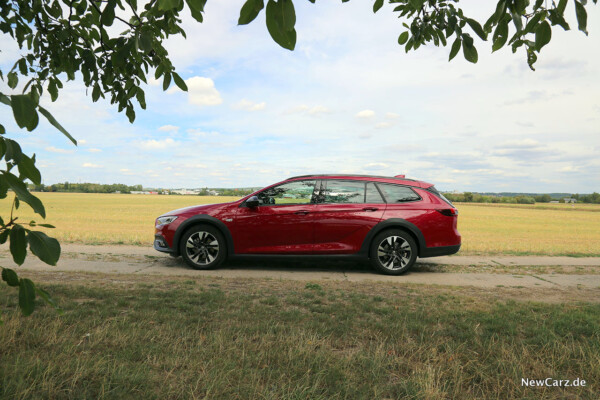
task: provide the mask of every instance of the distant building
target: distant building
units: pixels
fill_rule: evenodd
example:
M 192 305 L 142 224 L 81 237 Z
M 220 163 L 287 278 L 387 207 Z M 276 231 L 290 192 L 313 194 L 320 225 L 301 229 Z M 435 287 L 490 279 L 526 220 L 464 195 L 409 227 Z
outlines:
M 576 203 L 577 201 L 576 199 L 572 198 L 565 198 L 563 199 L 565 203 Z
M 171 190 L 171 194 L 172 193 L 183 195 L 198 195 L 200 191 L 199 189 L 179 189 L 175 190 Z
M 557 200 L 554 200 L 550 201 L 550 203 L 558 204 L 560 202 Z

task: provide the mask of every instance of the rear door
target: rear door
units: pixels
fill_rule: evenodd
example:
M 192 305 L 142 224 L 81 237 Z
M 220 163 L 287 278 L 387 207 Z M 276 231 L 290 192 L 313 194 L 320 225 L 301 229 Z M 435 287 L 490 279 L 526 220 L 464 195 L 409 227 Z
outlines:
M 367 234 L 381 219 L 386 208 L 386 204 L 379 191 L 372 182 L 364 181 L 340 180 L 332 179 L 322 181 L 322 186 L 319 193 L 314 222 L 315 228 L 314 253 L 319 254 L 352 254 L 358 252 Z

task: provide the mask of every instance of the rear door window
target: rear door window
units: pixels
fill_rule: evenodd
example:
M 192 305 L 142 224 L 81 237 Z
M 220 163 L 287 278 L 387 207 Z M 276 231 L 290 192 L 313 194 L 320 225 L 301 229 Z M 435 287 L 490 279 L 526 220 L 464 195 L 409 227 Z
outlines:
M 384 199 L 382 198 L 380 193 L 378 189 L 376 187 L 374 183 L 371 182 L 367 183 L 366 188 L 365 203 L 385 203 Z
M 421 197 L 417 194 L 409 187 L 390 184 L 377 183 L 377 185 L 384 195 L 388 203 L 394 204 L 395 203 L 411 202 L 421 200 Z
M 328 204 L 337 203 L 345 204 L 360 203 L 364 203 L 365 197 L 365 182 L 356 181 L 334 180 L 328 180 L 326 183 L 326 187 L 322 192 L 322 203 Z

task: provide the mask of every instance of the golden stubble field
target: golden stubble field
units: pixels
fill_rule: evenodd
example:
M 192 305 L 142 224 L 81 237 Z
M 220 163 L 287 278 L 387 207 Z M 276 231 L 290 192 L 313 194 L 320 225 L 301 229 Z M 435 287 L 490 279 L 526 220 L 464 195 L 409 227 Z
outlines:
M 525 205 L 491 204 L 459 204 L 459 230 L 463 236 L 463 246 L 459 254 L 525 254 L 550 255 L 600 256 L 600 205 L 576 204 L 547 204 Z M 48 233 L 61 241 L 89 244 L 119 244 L 152 245 L 155 217 L 171 210 L 194 205 L 233 201 L 237 197 L 203 196 L 167 196 L 145 195 L 63 193 L 35 193 L 46 205 L 47 217 L 46 222 L 55 225 L 57 229 L 48 229 Z M 33 213 L 29 206 L 23 203 L 16 214 L 22 224 L 34 219 L 40 223 L 41 218 Z M 0 204 L 0 216 L 9 216 L 12 199 L 11 195 Z

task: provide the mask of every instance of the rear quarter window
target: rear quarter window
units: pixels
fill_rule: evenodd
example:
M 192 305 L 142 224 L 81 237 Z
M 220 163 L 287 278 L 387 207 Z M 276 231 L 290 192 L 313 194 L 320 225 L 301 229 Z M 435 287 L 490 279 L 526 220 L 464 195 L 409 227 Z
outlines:
M 395 185 L 391 184 L 387 184 L 377 183 L 377 185 L 382 192 L 386 199 L 388 203 L 393 204 L 397 203 L 410 202 L 421 200 L 421 197 L 410 188 L 408 187 Z

